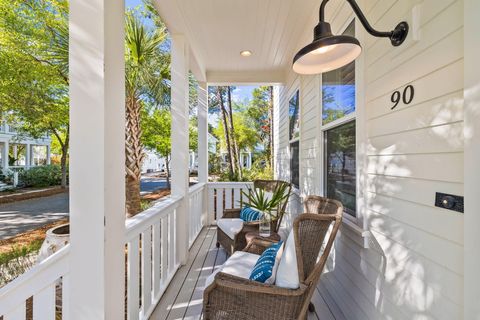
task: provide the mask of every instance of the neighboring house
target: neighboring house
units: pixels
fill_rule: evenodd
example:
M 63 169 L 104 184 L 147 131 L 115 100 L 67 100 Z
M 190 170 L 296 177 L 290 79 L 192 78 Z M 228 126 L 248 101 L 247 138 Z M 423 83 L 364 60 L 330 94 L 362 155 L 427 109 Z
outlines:
M 35 139 L 19 135 L 14 128 L 8 124 L 4 123 L 0 125 L 0 143 L 1 149 L 0 158 L 0 162 L 3 173 L 7 173 L 9 169 L 21 168 L 25 168 L 27 169 L 34 166 L 50 164 L 51 160 L 51 139 L 47 136 L 39 139 Z
M 156 153 L 152 151 L 144 150 L 145 156 L 145 157 L 142 164 L 142 173 L 146 173 L 162 171 L 166 169 L 165 168 L 166 163 L 164 157 L 162 157 Z
M 144 161 L 142 165 L 142 173 L 164 171 L 166 165 L 165 158 L 151 151 L 145 150 L 145 157 Z M 198 168 L 198 153 L 190 149 L 189 156 L 189 172 L 197 172 Z M 209 133 L 208 136 L 208 143 L 209 153 L 216 154 L 216 145 L 218 141 L 214 136 Z
M 240 162 L 243 169 L 251 169 L 253 162 L 253 155 L 252 151 L 248 150 L 242 150 L 240 153 Z M 221 154 L 221 166 L 223 167 L 227 167 L 228 165 L 228 152 L 222 149 Z

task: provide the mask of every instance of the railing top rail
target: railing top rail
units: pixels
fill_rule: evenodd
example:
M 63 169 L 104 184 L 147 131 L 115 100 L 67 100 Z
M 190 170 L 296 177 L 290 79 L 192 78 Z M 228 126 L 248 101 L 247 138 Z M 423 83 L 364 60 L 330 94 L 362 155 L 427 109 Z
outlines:
M 67 245 L 40 263 L 36 265 L 31 269 L 0 289 L 0 315 L 4 315 L 10 311 L 10 309 L 23 303 L 33 294 L 37 293 L 46 287 L 52 284 L 61 277 L 65 275 L 69 272 L 69 261 L 68 261 L 70 246 Z
M 248 187 L 253 185 L 253 182 L 209 182 L 208 185 L 209 188 L 214 188 L 218 187 L 227 188 L 231 188 Z
M 205 187 L 206 183 L 202 182 L 203 183 L 196 183 L 196 184 L 189 187 L 189 195 L 193 194 L 200 191 Z
M 126 241 L 130 240 L 145 230 L 148 226 L 152 225 L 154 221 L 162 218 L 163 216 L 167 216 L 170 212 L 178 207 L 182 197 L 176 196 L 172 196 L 164 200 L 157 202 L 150 208 L 142 212 L 131 218 L 126 220 L 125 224 L 126 230 Z

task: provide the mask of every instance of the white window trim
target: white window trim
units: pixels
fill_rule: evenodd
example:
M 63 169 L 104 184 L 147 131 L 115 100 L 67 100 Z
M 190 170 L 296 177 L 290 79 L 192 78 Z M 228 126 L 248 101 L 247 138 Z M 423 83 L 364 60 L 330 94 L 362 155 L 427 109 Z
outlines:
M 345 212 L 343 222 L 343 226 L 347 228 L 349 234 L 354 235 L 356 242 L 366 248 L 368 247 L 368 239 L 370 235 L 365 217 L 365 196 L 364 183 L 366 172 L 366 155 L 365 151 L 360 150 L 360 146 L 366 144 L 366 134 L 358 134 L 365 130 L 365 102 L 364 79 L 364 56 L 362 55 L 356 60 L 355 69 L 355 82 L 356 86 L 355 95 L 355 111 L 341 118 L 323 125 L 322 84 L 322 75 L 317 75 L 317 87 L 319 92 L 318 133 L 318 149 L 320 152 L 318 163 L 320 167 L 319 180 L 321 183 L 319 193 L 326 196 L 325 181 L 325 132 L 329 130 L 347 123 L 351 121 L 356 121 L 356 188 L 357 208 L 355 217 Z M 361 43 L 364 39 L 364 34 L 363 27 L 358 19 L 356 19 L 352 14 L 336 33 L 343 33 L 353 20 L 355 20 L 355 36 Z
M 290 105 L 290 101 L 293 97 L 298 91 L 298 114 L 299 128 L 298 137 L 289 140 L 288 146 L 289 152 L 289 157 L 290 177 L 290 181 L 292 189 L 295 193 L 295 191 L 300 195 L 300 189 L 301 167 L 300 163 L 301 153 L 301 147 L 300 149 L 301 141 L 302 116 L 301 111 L 302 110 L 301 103 L 302 103 L 300 87 L 300 82 L 298 78 L 297 78 L 292 86 L 293 91 L 289 92 L 288 106 Z M 298 187 L 292 184 L 292 180 L 291 171 L 292 173 L 291 162 L 292 164 L 291 144 L 296 142 L 300 143 L 299 144 L 299 178 Z M 288 136 L 290 139 L 290 117 L 288 114 Z

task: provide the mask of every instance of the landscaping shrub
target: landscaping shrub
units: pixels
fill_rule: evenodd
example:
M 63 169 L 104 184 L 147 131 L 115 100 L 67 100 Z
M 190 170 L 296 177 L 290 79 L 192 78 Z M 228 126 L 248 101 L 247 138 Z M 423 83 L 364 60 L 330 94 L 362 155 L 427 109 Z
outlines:
M 51 186 L 60 185 L 62 176 L 61 167 L 57 165 L 48 165 L 44 166 L 33 167 L 20 173 L 19 178 L 20 182 L 26 187 L 46 187 Z

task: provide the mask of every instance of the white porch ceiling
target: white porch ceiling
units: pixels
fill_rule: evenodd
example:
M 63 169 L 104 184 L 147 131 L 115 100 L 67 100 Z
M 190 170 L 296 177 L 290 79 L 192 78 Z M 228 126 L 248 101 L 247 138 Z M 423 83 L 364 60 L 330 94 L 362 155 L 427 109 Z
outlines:
M 198 79 L 214 83 L 239 83 L 284 82 L 287 68 L 291 67 L 293 57 L 300 46 L 313 37 L 313 28 L 321 0 L 156 0 L 156 5 L 159 12 L 172 34 L 184 34 L 189 41 L 194 60 L 191 66 L 193 72 L 197 75 L 206 74 L 207 79 Z M 241 50 L 249 50 L 253 52 L 252 56 L 247 58 L 240 56 Z M 312 31 L 308 39 L 301 39 L 307 29 Z

